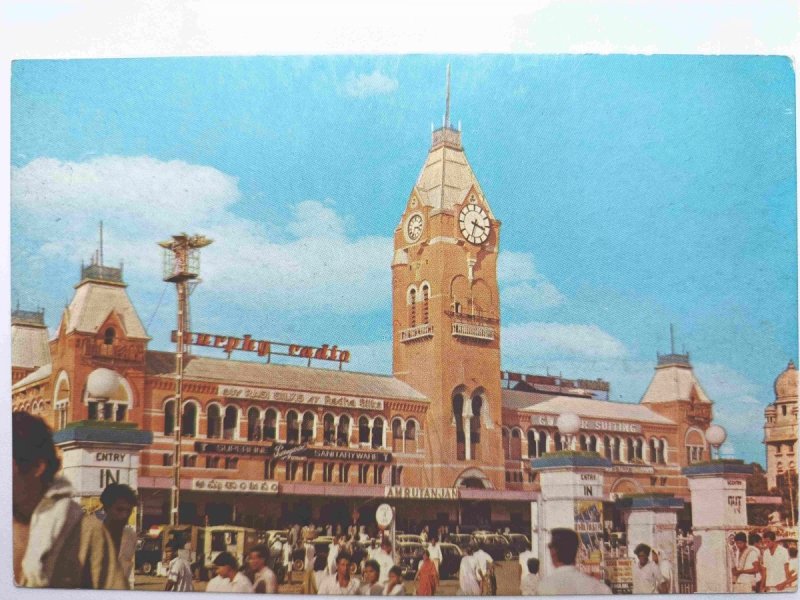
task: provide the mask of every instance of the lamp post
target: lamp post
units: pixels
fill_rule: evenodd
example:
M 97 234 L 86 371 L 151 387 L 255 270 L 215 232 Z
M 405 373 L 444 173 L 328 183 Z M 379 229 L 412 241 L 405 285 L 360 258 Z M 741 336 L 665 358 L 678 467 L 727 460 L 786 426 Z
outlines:
M 727 437 L 727 433 L 725 429 L 719 425 L 713 424 L 705 431 L 705 438 L 712 447 L 712 452 L 711 459 L 714 460 L 714 451 L 716 451 L 716 458 L 720 459 L 720 447 L 725 441 Z
M 566 442 L 566 449 L 571 451 L 571 443 L 574 436 L 580 429 L 581 425 L 580 417 L 576 414 L 572 413 L 563 413 L 556 419 L 556 426 L 559 432 Z
M 185 337 L 188 333 L 188 282 L 197 279 L 199 272 L 199 249 L 212 243 L 213 241 L 201 235 L 190 236 L 184 233 L 177 235 L 173 235 L 171 240 L 160 242 L 160 246 L 165 249 L 164 256 L 164 281 L 175 283 L 177 294 L 176 370 L 176 379 L 174 427 L 173 481 L 171 493 L 170 525 L 180 524 L 179 510 L 182 428 L 184 355 L 186 351 Z

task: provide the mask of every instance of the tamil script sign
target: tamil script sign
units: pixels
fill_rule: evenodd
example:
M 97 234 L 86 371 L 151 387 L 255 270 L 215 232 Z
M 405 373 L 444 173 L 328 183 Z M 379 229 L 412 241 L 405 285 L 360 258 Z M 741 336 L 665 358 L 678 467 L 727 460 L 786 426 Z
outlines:
M 459 488 L 431 488 L 411 487 L 389 486 L 385 488 L 385 497 L 390 498 L 408 499 L 443 500 L 455 500 L 459 499 Z
M 259 388 L 225 385 L 218 385 L 218 395 L 228 398 L 250 399 L 313 406 L 322 406 L 340 408 L 383 411 L 385 402 L 381 399 L 323 394 L 316 394 Z
M 277 481 L 228 480 L 226 479 L 202 478 L 194 478 L 191 480 L 192 490 L 203 491 L 249 493 L 272 494 L 278 494 L 279 485 Z
M 581 429 L 608 432 L 635 433 L 641 433 L 642 429 L 640 424 L 596 419 L 581 419 Z M 558 415 L 531 415 L 531 425 L 537 425 L 555 427 Z
M 218 442 L 204 442 L 196 441 L 194 446 L 196 452 L 205 453 L 244 456 L 261 456 L 276 459 L 287 459 L 292 460 L 309 459 L 363 462 L 388 463 L 392 461 L 392 454 L 388 452 L 361 450 L 353 450 L 345 448 L 329 447 L 310 447 L 306 444 L 275 443 L 270 445 L 258 445 Z

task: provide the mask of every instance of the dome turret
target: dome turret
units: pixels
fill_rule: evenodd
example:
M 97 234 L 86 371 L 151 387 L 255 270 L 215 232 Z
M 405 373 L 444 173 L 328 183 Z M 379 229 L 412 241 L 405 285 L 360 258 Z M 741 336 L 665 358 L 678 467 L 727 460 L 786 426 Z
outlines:
M 796 399 L 798 396 L 798 389 L 797 370 L 793 361 L 790 360 L 785 371 L 780 374 L 775 381 L 774 386 L 775 395 L 777 400 L 790 399 Z

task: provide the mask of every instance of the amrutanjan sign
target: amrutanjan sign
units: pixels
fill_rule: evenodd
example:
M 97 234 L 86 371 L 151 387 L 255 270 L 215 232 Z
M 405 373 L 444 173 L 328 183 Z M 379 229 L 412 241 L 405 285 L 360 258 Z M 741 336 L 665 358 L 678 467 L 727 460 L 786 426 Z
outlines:
M 459 488 L 438 488 L 416 487 L 388 486 L 385 489 L 385 497 L 389 498 L 408 499 L 443 500 L 455 500 L 460 498 Z
M 253 352 L 260 356 L 269 358 L 273 355 L 296 357 L 307 359 L 326 360 L 341 363 L 350 362 L 350 351 L 339 349 L 337 345 L 324 344 L 319 347 L 254 339 L 248 333 L 240 337 L 194 332 L 187 332 L 185 342 L 190 345 L 218 348 L 229 354 L 233 351 L 240 351 Z M 172 342 L 177 342 L 177 331 L 172 330 Z M 279 347 L 286 350 L 276 351 L 273 347 Z
M 276 481 L 233 480 L 208 478 L 193 478 L 191 481 L 192 490 L 202 491 L 250 493 L 271 494 L 278 494 L 279 483 Z
M 313 406 L 382 411 L 384 407 L 384 401 L 380 399 L 362 397 L 321 394 L 314 394 L 290 391 L 228 385 L 218 385 L 218 396 L 233 399 L 240 399 L 259 400 Z
M 586 418 L 588 419 L 581 419 L 581 430 L 590 430 L 610 432 L 633 433 L 641 433 L 642 429 L 640 424 L 634 423 Z M 531 415 L 531 425 L 551 426 L 555 428 L 558 415 L 540 415 Z
M 355 450 L 333 447 L 310 447 L 306 444 L 299 444 L 277 443 L 270 445 L 258 445 L 218 442 L 206 442 L 196 441 L 194 446 L 196 452 L 202 453 L 244 456 L 262 456 L 272 458 L 307 459 L 354 461 L 381 463 L 388 463 L 392 461 L 392 454 L 388 452 L 361 450 Z

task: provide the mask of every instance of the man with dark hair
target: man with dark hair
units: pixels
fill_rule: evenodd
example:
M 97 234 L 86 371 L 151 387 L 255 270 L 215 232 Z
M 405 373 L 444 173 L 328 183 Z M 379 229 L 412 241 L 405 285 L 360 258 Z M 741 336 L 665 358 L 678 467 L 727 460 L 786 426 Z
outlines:
M 766 531 L 763 536 L 766 548 L 763 553 L 761 566 L 762 572 L 762 582 L 765 592 L 783 591 L 791 584 L 792 580 L 789 562 L 789 555 L 787 549 L 776 542 L 776 537 L 774 531 Z
M 383 595 L 390 596 L 401 596 L 405 594 L 402 571 L 400 567 L 395 565 L 389 571 L 388 583 L 384 589 Z
M 56 475 L 60 467 L 50 428 L 42 419 L 24 412 L 13 412 L 12 417 L 12 447 L 13 469 L 12 504 L 13 518 L 13 560 L 15 583 L 26 587 L 127 589 L 127 583 L 119 566 L 113 542 L 108 532 L 96 517 L 84 514 L 82 509 L 72 498 L 72 488 L 66 479 Z
M 275 574 L 267 565 L 269 554 L 267 547 L 263 544 L 257 544 L 250 549 L 247 555 L 247 561 L 254 587 L 254 593 L 271 594 L 277 593 L 277 579 Z
M 383 587 L 378 582 L 380 571 L 380 566 L 375 560 L 369 559 L 364 564 L 362 576 L 363 583 L 358 591 L 358 595 L 377 596 L 382 595 Z
M 343 551 L 338 554 L 336 561 L 336 573 L 323 580 L 318 589 L 318 595 L 357 595 L 360 585 L 360 580 L 351 577 L 351 557 L 347 552 Z
M 193 581 L 191 567 L 177 541 L 172 541 L 165 548 L 165 562 L 167 566 L 167 580 L 165 584 L 165 591 L 188 592 L 193 591 Z
M 756 584 L 756 575 L 760 570 L 760 554 L 757 548 L 748 545 L 748 536 L 743 532 L 739 532 L 734 535 L 735 557 L 735 563 L 732 568 L 733 584 L 733 591 L 737 593 L 749 593 L 753 592 Z
M 647 544 L 639 543 L 634 550 L 634 554 L 638 557 L 638 561 L 633 568 L 633 594 L 655 594 L 659 592 L 659 588 L 666 580 L 662 574 L 660 568 L 655 560 L 650 560 L 651 554 L 654 558 L 657 556 Z
M 523 576 L 520 588 L 521 595 L 528 596 L 538 595 L 539 579 L 539 568 L 540 564 L 538 558 L 529 558 L 526 563 L 526 569 L 527 573 Z
M 610 588 L 600 581 L 580 572 L 575 566 L 575 562 L 579 546 L 579 539 L 577 534 L 573 529 L 556 528 L 551 531 L 551 541 L 548 547 L 552 563 L 555 567 L 554 571 L 541 580 L 538 591 L 539 595 L 579 595 L 584 594 L 607 595 L 612 594 Z
M 112 483 L 105 488 L 100 497 L 105 515 L 103 522 L 111 537 L 117 552 L 119 562 L 125 576 L 128 581 L 130 589 L 134 589 L 134 567 L 137 538 L 135 529 L 128 524 L 133 510 L 138 502 L 137 496 L 134 490 L 125 484 Z
M 219 553 L 212 563 L 215 569 L 216 574 L 214 578 L 210 580 L 206 588 L 206 592 L 220 592 L 253 593 L 253 586 L 247 577 L 239 571 L 239 566 L 235 557 L 230 552 L 224 551 Z

